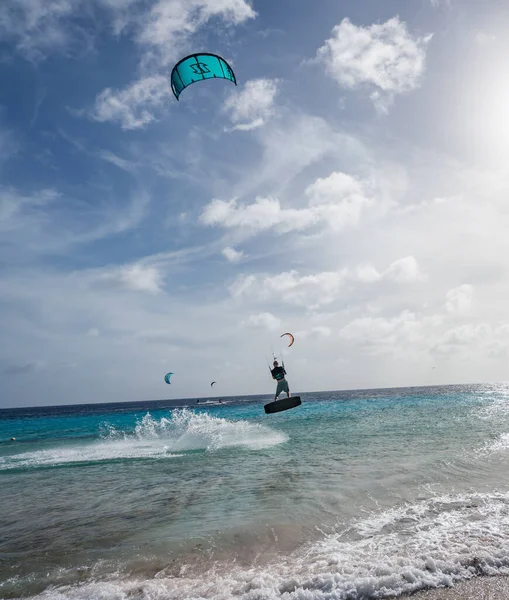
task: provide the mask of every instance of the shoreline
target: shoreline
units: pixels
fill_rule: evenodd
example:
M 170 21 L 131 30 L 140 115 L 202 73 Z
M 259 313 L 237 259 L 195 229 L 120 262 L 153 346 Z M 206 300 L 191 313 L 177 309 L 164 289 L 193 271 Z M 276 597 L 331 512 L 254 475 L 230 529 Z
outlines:
M 502 575 L 484 576 L 476 576 L 469 580 L 457 582 L 453 587 L 435 588 L 420 590 L 413 593 L 400 596 L 404 600 L 488 600 L 507 600 L 509 597 L 509 577 Z

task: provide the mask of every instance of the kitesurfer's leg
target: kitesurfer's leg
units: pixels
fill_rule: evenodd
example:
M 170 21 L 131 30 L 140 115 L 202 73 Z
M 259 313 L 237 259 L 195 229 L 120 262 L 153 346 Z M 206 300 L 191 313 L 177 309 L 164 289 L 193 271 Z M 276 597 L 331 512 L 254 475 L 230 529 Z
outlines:
M 288 398 L 290 397 L 290 393 L 288 383 L 285 378 L 284 380 L 278 381 L 275 398 L 276 401 L 277 399 L 281 393 L 286 392 Z

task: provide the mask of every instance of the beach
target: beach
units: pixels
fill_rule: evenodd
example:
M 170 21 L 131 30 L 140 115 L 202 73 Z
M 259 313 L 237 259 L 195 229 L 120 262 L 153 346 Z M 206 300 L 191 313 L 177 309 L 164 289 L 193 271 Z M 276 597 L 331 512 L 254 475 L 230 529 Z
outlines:
M 509 598 L 509 580 L 504 577 L 486 577 L 482 578 L 475 578 L 471 580 L 459 583 L 454 588 L 435 590 L 428 590 L 416 593 L 407 597 L 416 600 L 504 600 Z
M 237 397 L 200 407 L 185 401 L 7 410 L 0 412 L 0 523 L 1 527 L 0 598 L 69 599 L 102 598 L 193 600 L 262 599 L 308 600 L 401 597 L 446 599 L 507 597 L 509 566 L 509 389 L 504 384 L 372 390 L 302 394 L 303 406 L 271 416 L 263 414 L 264 397 Z

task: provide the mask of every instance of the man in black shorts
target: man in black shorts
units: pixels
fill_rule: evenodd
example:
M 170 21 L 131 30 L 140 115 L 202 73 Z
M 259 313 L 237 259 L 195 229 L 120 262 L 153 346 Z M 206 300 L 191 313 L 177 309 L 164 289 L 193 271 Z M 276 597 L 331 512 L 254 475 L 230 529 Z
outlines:
M 273 364 L 274 368 L 271 370 L 272 378 L 277 381 L 277 386 L 274 401 L 276 401 L 278 397 L 283 391 L 286 392 L 288 399 L 290 396 L 289 385 L 285 378 L 286 372 L 283 366 L 279 366 L 277 360 L 274 360 Z

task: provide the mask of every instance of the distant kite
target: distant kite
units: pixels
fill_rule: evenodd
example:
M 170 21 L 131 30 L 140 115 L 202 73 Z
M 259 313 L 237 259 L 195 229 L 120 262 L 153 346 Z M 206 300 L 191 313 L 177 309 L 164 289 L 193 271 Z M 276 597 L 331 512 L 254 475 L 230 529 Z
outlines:
M 166 383 L 171 385 L 170 378 L 173 373 L 171 372 L 170 372 L 166 374 L 164 378 Z
M 294 336 L 290 333 L 286 332 L 288 333 L 284 333 L 279 337 L 289 336 L 290 340 L 288 347 L 292 346 L 294 342 Z
M 212 381 L 214 382 L 211 382 L 210 386 L 213 387 L 216 382 L 217 381 Z
M 171 74 L 171 84 L 172 90 L 177 100 L 184 89 L 193 83 L 207 79 L 218 78 L 229 80 L 237 85 L 235 74 L 230 66 L 224 59 L 217 55 L 208 53 L 191 54 L 179 61 L 173 68 Z

